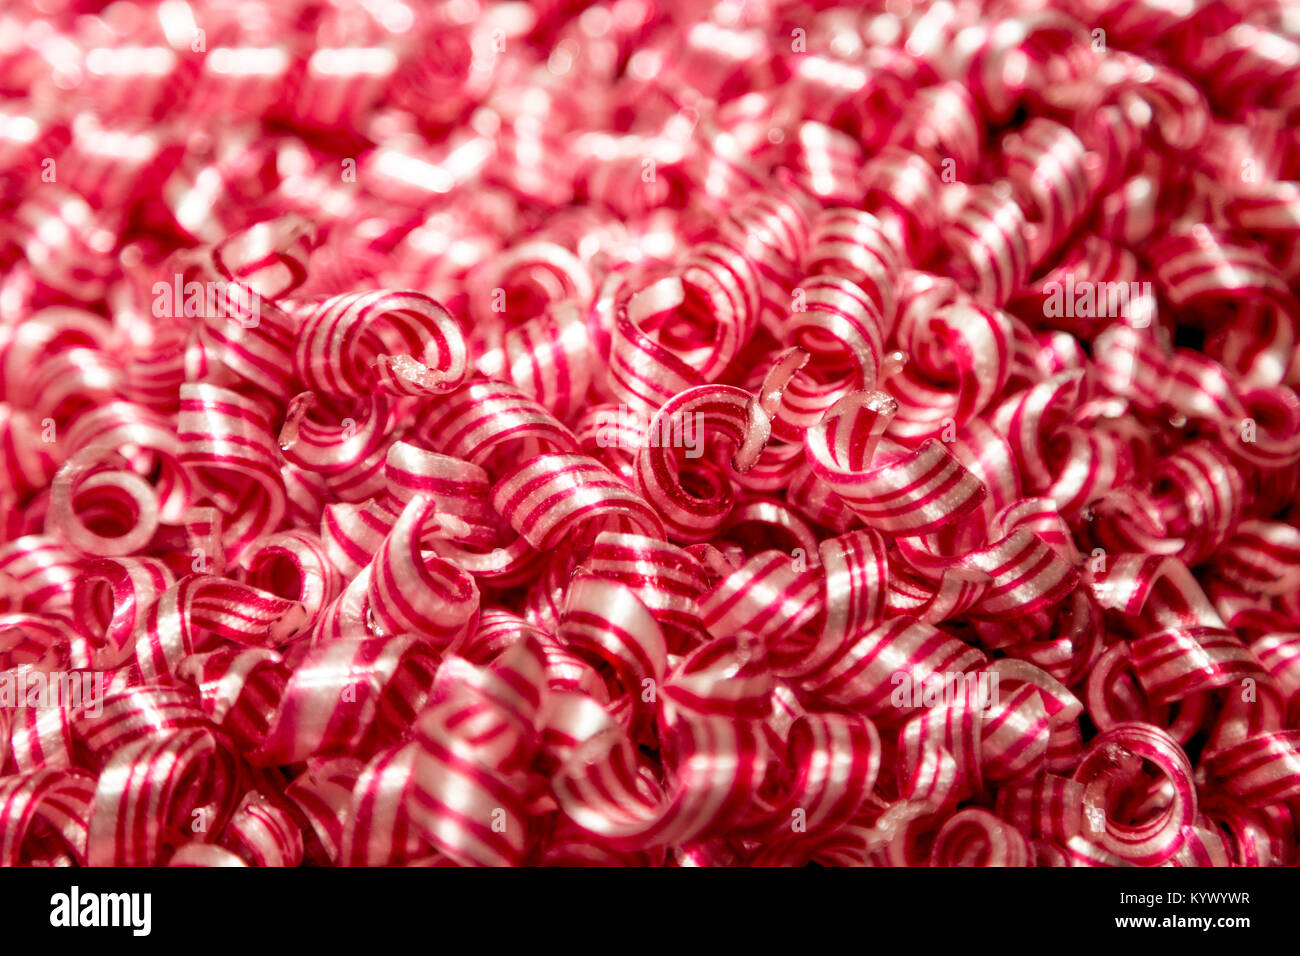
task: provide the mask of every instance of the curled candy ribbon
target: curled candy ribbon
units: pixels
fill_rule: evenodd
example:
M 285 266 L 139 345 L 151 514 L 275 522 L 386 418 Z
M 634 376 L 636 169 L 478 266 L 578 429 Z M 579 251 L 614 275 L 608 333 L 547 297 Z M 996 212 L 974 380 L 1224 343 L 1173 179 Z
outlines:
M 126 6 L 16 4 L 4 23 L 43 22 L 0 48 L 0 856 L 3 865 L 592 865 L 1267 866 L 1296 864 L 1300 760 L 1300 150 L 1300 34 L 1280 4 L 1227 2 L 1185 9 L 1146 3 L 678 4 L 250 4 L 146 1 Z

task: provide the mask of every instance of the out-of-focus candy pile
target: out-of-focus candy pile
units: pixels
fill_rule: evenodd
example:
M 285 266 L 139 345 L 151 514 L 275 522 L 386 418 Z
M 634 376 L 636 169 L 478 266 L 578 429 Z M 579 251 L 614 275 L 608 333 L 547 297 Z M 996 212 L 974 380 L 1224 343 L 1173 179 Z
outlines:
M 28 1 L 0 15 L 0 864 L 1273 865 L 1295 862 L 1300 791 L 1300 356 L 1295 335 L 1300 267 L 1300 8 L 1286 2 L 762 2 L 117 2 Z

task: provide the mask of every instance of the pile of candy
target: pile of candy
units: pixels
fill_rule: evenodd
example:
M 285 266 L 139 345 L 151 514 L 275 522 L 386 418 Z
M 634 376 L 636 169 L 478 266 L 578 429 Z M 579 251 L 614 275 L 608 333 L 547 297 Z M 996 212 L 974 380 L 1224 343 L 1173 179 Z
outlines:
M 25 0 L 0 13 L 0 856 L 3 864 L 1272 865 L 1295 863 L 1300 795 L 1300 305 L 1300 9 L 1286 0 L 805 3 L 746 0 L 228 2 Z

